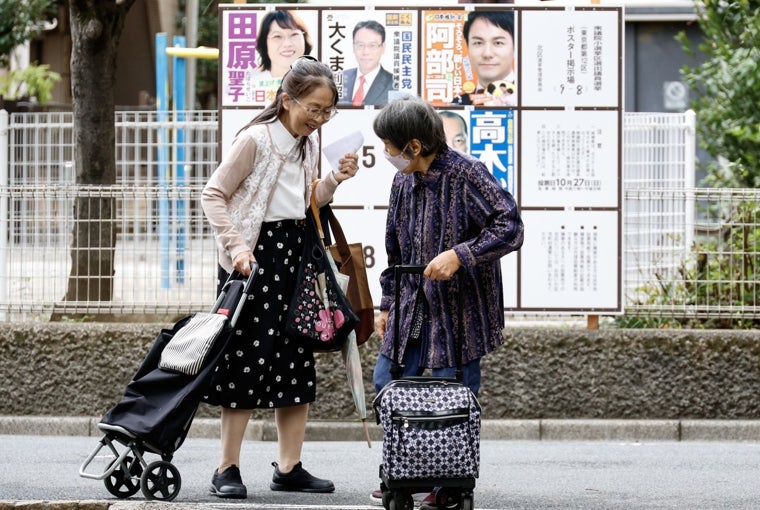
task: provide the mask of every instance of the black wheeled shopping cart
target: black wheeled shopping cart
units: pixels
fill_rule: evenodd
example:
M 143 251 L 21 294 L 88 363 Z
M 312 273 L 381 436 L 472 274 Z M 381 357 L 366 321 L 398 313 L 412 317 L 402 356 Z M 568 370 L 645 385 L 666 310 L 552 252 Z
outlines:
M 394 347 L 391 373 L 394 379 L 378 393 L 373 403 L 376 418 L 383 430 L 382 463 L 379 470 L 383 505 L 386 510 L 414 510 L 413 493 L 426 492 L 435 487 L 435 505 L 442 509 L 472 510 L 474 506 L 473 491 L 479 472 L 481 407 L 474 394 L 462 381 L 461 366 L 462 336 L 462 300 L 459 298 L 459 334 L 455 338 L 455 355 L 457 359 L 457 377 L 399 377 L 403 370 L 398 348 L 399 334 L 401 276 L 407 273 L 422 275 L 425 266 L 396 266 L 395 271 Z M 461 297 L 463 281 L 461 276 L 448 285 L 458 284 L 456 291 Z
M 141 490 L 148 500 L 172 501 L 177 495 L 182 484 L 179 470 L 171 463 L 174 453 L 184 441 L 202 398 L 207 390 L 216 367 L 234 331 L 235 324 L 249 295 L 258 267 L 254 262 L 250 276 L 246 281 L 235 271 L 223 286 L 210 314 L 198 314 L 181 319 L 170 329 L 162 329 L 138 370 L 126 387 L 123 399 L 105 414 L 97 427 L 104 433 L 98 445 L 81 466 L 79 473 L 81 477 L 103 480 L 107 490 L 117 498 L 129 498 Z M 176 357 L 167 360 L 169 351 L 176 353 L 175 345 L 180 345 L 180 351 L 191 354 L 196 359 L 190 364 L 176 368 Z M 196 339 L 205 334 L 203 353 L 199 355 Z M 92 473 L 96 459 L 104 468 L 102 472 Z M 150 463 L 148 454 L 161 458 Z M 178 342 L 190 338 L 190 344 Z M 99 455 L 104 448 L 107 454 Z

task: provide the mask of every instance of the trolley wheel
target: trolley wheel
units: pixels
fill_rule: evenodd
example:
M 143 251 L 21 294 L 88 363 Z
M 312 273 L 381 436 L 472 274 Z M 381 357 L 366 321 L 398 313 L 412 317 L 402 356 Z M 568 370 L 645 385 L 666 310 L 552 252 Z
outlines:
M 463 496 L 461 502 L 461 510 L 474 510 L 474 499 L 472 494 L 468 494 L 468 495 Z
M 460 501 L 462 498 L 462 494 L 460 489 L 448 487 L 441 487 L 435 490 L 435 504 L 439 509 L 450 510 L 456 510 L 460 509 Z
M 139 479 L 142 473 L 142 466 L 133 456 L 127 456 L 104 481 L 105 486 L 109 493 L 118 498 L 127 498 L 135 494 L 139 491 L 140 487 Z
M 391 492 L 387 490 L 383 490 L 382 495 L 382 506 L 383 506 L 385 510 L 389 510 L 390 506 L 390 502 L 392 498 Z
M 178 469 L 171 463 L 164 461 L 155 461 L 147 466 L 141 476 L 140 485 L 143 493 L 147 500 L 152 500 L 171 501 L 176 497 L 179 492 L 181 485 L 181 478 Z
M 413 498 L 411 494 L 402 490 L 394 490 L 390 496 L 389 501 L 388 510 L 414 510 L 414 502 Z

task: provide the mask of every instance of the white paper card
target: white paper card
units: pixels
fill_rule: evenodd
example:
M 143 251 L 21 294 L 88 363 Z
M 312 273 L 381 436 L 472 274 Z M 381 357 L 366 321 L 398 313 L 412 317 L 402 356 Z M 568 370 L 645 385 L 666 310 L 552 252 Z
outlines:
M 324 147 L 322 150 L 324 154 L 334 171 L 339 171 L 339 161 L 346 153 L 357 153 L 361 147 L 364 141 L 364 137 L 360 131 L 354 131 L 347 135 Z

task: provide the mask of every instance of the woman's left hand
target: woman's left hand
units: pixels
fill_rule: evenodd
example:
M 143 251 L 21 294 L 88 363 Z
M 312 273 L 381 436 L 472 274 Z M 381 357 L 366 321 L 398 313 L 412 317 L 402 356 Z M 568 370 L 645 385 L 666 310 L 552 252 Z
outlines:
M 339 166 L 338 171 L 334 172 L 334 177 L 338 183 L 342 182 L 355 176 L 359 169 L 358 162 L 358 154 L 354 153 L 348 153 L 339 160 Z

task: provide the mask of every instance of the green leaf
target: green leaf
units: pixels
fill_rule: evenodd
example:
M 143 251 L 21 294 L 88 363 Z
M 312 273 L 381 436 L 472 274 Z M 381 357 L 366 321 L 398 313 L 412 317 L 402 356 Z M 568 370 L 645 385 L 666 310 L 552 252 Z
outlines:
M 760 180 L 760 169 L 757 164 L 760 160 L 760 110 L 757 106 L 760 102 L 760 10 L 756 9 L 756 1 L 742 0 L 707 0 L 697 2 L 698 23 L 704 35 L 704 40 L 698 48 L 707 58 L 700 65 L 682 67 L 681 74 L 683 79 L 695 93 L 691 106 L 697 114 L 697 127 L 701 146 L 714 158 L 723 157 L 732 164 L 733 171 L 726 173 L 722 167 L 714 164 L 707 167 L 708 182 L 716 186 L 755 187 Z M 676 37 L 687 54 L 695 55 L 688 38 L 682 33 Z

